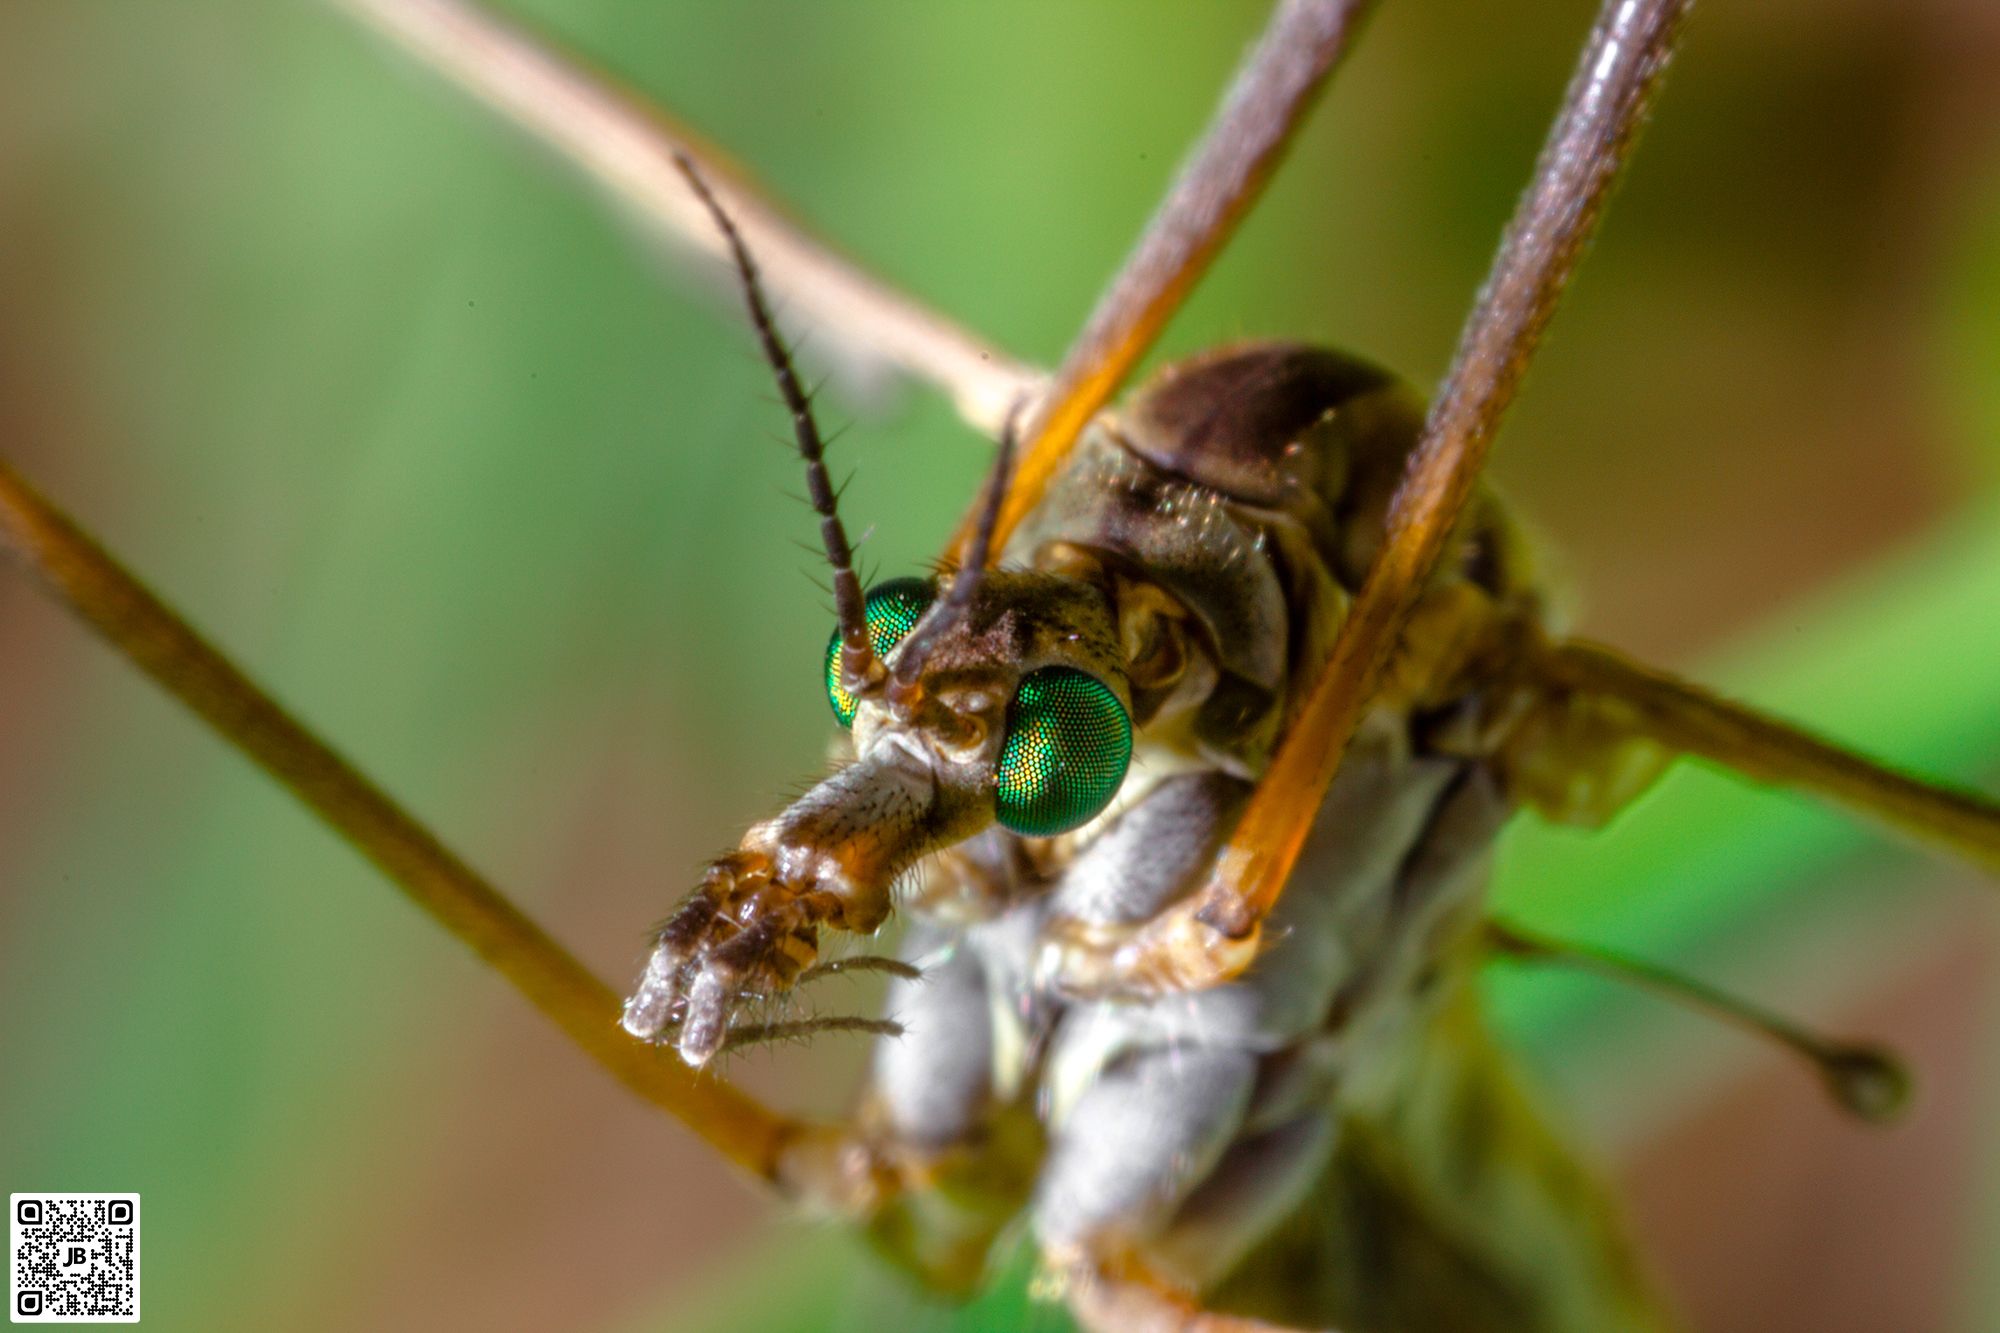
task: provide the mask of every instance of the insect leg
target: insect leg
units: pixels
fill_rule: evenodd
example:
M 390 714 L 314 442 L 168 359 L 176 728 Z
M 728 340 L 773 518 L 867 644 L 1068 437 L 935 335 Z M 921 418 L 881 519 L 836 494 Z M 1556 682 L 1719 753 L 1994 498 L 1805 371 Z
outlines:
M 697 202 L 689 197 L 673 164 L 676 154 L 693 157 L 721 196 L 791 310 L 854 357 L 900 369 L 947 392 L 965 420 L 988 434 L 996 433 L 1011 403 L 1040 387 L 1043 375 L 989 346 L 953 322 L 885 285 L 801 230 L 695 135 L 655 107 L 477 6 L 460 0 L 328 0 L 396 42 L 424 64 L 560 154 L 661 238 L 726 264 L 728 255 Z
M 902 947 L 905 958 L 922 960 L 918 979 L 899 979 L 889 987 L 884 1011 L 905 1026 L 904 1039 L 875 1047 L 870 1094 L 878 1117 L 901 1142 L 941 1151 L 974 1135 L 995 1097 L 993 1085 L 994 1055 L 993 985 L 976 939 L 960 940 L 957 933 L 919 920 L 911 925 Z
M 1234 976 L 1252 960 L 1260 924 L 1283 890 L 1339 763 L 1371 696 L 1390 649 L 1465 511 L 1489 445 L 1608 196 L 1680 31 L 1690 0 L 1606 0 L 1526 192 L 1512 220 L 1391 508 L 1385 539 L 1323 667 L 1221 857 L 1209 886 L 1190 903 L 1156 920 L 1144 947 L 1159 969 L 1200 985 Z
M 1773 1043 L 1806 1062 L 1821 1080 L 1836 1105 L 1863 1120 L 1884 1123 L 1896 1120 L 1908 1106 L 1910 1077 L 1898 1059 L 1877 1044 L 1834 1039 L 1720 989 L 1648 962 L 1590 945 L 1553 940 L 1498 921 L 1487 922 L 1486 940 L 1496 956 L 1519 960 L 1564 965 L 1611 980 L 1647 989 L 1666 999 L 1676 1001 Z
M 1137 1244 L 1161 1229 L 1184 1201 L 1188 1184 L 1205 1176 L 1239 1133 L 1251 1098 L 1258 1063 L 1251 1052 L 1237 1048 L 1186 1046 L 1137 1052 L 1108 1067 L 1083 1095 L 1057 1133 L 1037 1191 L 1033 1215 L 1045 1262 L 1061 1283 L 1073 1313 L 1085 1328 L 1213 1333 L 1275 1327 L 1203 1310 L 1192 1295 L 1135 1259 Z
M 1603 710 L 1635 740 L 1650 740 L 1672 751 L 1721 764 L 1759 782 L 1807 791 L 1962 857 L 1990 872 L 2000 872 L 2000 800 L 1912 777 L 1854 753 L 1816 735 L 1660 671 L 1637 664 L 1602 646 L 1576 640 L 1549 645 L 1539 654 L 1536 665 L 1556 691 L 1550 707 Z
M 677 1119 L 725 1158 L 789 1194 L 815 1200 L 855 1196 L 853 1152 L 837 1156 L 815 1151 L 823 1144 L 851 1145 L 857 1137 L 846 1125 L 818 1126 L 770 1109 L 720 1078 L 697 1073 L 626 1036 L 613 1020 L 619 1004 L 613 991 L 372 782 L 297 721 L 80 529 L 0 461 L 0 550 L 16 555 L 58 598 L 113 646 L 290 792 L 373 863 L 424 912 L 473 950 L 621 1084 Z M 887 1175 L 870 1182 L 869 1199 L 876 1205 L 902 1183 Z
M 1045 1252 L 1058 1257 L 1121 1250 L 1163 1230 L 1194 1184 L 1207 1176 L 1242 1128 L 1258 1070 L 1258 1056 L 1241 1046 L 1187 1042 L 1127 1052 L 1102 1069 L 1057 1124 L 1034 1204 L 1035 1229 Z
M 914 918 L 898 951 L 915 966 L 890 984 L 883 1011 L 904 1030 L 900 1039 L 875 1044 L 867 1090 L 850 1122 L 811 1130 L 794 1141 L 781 1165 L 781 1179 L 795 1194 L 826 1212 L 866 1226 L 878 1250 L 940 1292 L 972 1292 L 985 1279 L 994 1239 L 1016 1218 L 1033 1185 L 1043 1141 L 1033 1107 L 1018 1086 L 1000 1087 L 1002 1065 L 1017 1065 L 1027 1033 L 1018 1011 L 995 1003 L 1001 995 L 1016 995 L 1008 977 L 1032 945 L 1031 923 L 1005 917 L 968 927 L 949 926 Z
M 1217 116 L 1188 160 L 1135 248 L 1072 345 L 1035 411 L 1029 441 L 999 519 L 998 545 L 1034 505 L 1085 426 L 1109 400 L 1148 349 L 1253 204 L 1322 86 L 1350 43 L 1367 8 L 1367 0 L 1283 0 L 1231 85 Z M 964 550 L 975 520 L 969 513 L 952 547 Z
M 614 1022 L 618 1001 L 611 990 L 380 788 L 294 718 L 64 515 L 0 462 L 0 550 L 10 551 L 91 628 L 285 788 L 371 862 L 419 908 L 478 954 L 582 1049 L 633 1092 L 680 1120 L 726 1158 L 764 1179 L 774 1179 L 785 1145 L 804 1131 L 797 1121 L 767 1108 L 720 1079 L 701 1076 L 626 1038 Z

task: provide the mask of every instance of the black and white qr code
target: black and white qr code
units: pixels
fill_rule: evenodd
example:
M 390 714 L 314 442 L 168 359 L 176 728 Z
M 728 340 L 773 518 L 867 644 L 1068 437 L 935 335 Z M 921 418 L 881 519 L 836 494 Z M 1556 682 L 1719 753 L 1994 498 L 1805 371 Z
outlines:
M 139 1318 L 139 1198 L 138 1194 L 87 1193 L 11 1194 L 10 1199 L 10 1319 L 15 1323 L 137 1322 Z

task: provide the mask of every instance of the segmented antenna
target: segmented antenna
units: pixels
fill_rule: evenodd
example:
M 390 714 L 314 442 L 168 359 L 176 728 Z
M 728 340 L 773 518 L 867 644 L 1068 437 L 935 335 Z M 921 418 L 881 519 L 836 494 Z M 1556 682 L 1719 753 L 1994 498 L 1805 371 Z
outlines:
M 914 680 L 921 668 L 929 643 L 967 610 L 990 561 L 995 536 L 1008 489 L 1018 437 L 1018 425 L 1024 403 L 1018 398 L 1009 410 L 1002 429 L 994 466 L 987 480 L 978 517 L 963 560 L 947 595 L 916 631 L 905 640 L 896 665 L 896 676 L 902 682 Z
M 833 572 L 831 582 L 841 643 L 842 686 L 850 693 L 859 693 L 875 670 L 861 586 L 853 568 L 852 547 L 837 513 L 837 497 L 824 462 L 824 444 L 811 411 L 810 400 L 795 372 L 790 355 L 767 305 L 755 264 L 740 233 L 689 157 L 676 151 L 674 163 L 711 216 L 728 245 L 754 329 L 792 419 L 797 446 L 806 468 L 808 498 L 820 521 L 822 543 Z
M 1565 965 L 1647 989 L 1774 1042 L 1808 1062 L 1838 1106 L 1858 1118 L 1879 1123 L 1893 1120 L 1908 1106 L 1910 1075 L 1892 1054 L 1874 1045 L 1836 1040 L 1810 1031 L 1796 1023 L 1708 985 L 1647 962 L 1593 946 L 1554 940 L 1496 921 L 1486 922 L 1487 941 L 1499 955 L 1519 960 Z

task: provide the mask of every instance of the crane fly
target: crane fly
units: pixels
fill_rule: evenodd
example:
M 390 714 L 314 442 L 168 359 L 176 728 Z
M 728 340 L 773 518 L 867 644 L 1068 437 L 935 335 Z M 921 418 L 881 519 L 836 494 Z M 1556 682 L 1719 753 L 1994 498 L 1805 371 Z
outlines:
M 1686 17 L 1686 0 L 1608 0 L 1444 382 L 1429 400 L 1365 358 L 1296 341 L 1248 339 L 1168 364 L 1127 388 L 1156 338 L 1249 209 L 1361 25 L 1356 0 L 1285 0 L 1247 59 L 1221 111 L 1063 363 L 1047 375 L 1012 360 L 852 270 L 797 231 L 694 137 L 627 104 L 458 0 L 337 0 L 583 164 L 660 228 L 718 258 L 734 274 L 793 425 L 831 579 L 837 622 L 820 668 L 839 730 L 832 773 L 718 860 L 661 929 L 613 1030 L 607 991 L 350 768 L 291 721 L 13 474 L 0 470 L 0 533 L 94 625 L 305 798 L 613 1071 L 782 1192 L 863 1226 L 898 1263 L 941 1290 L 971 1289 L 1013 1220 L 1027 1217 L 1050 1292 L 1088 1328 L 1645 1328 L 1669 1324 L 1597 1180 L 1521 1095 L 1483 1024 L 1470 978 L 1491 957 L 1586 967 L 1668 991 L 1772 1037 L 1805 1060 L 1841 1106 L 1872 1119 L 1900 1109 L 1904 1076 L 1886 1052 L 1820 1035 L 1658 968 L 1491 918 L 1482 893 L 1489 844 L 1514 815 L 1600 824 L 1684 755 L 1817 795 L 1992 870 L 2000 869 L 2000 809 L 1989 798 L 1911 778 L 1555 628 L 1508 511 L 1479 482 L 1482 462 L 1645 117 Z M 969 424 L 999 440 L 995 465 L 937 568 L 862 585 L 818 426 L 765 287 L 799 319 L 821 322 L 948 393 Z M 820 1125 L 768 1110 L 701 1068 L 738 1045 L 842 1030 L 882 1038 L 854 1116 Z M 764 1011 L 832 974 L 858 968 L 892 976 L 889 1016 L 788 1019 Z M 896 956 L 821 957 L 834 935 L 870 935 L 897 916 L 911 919 Z

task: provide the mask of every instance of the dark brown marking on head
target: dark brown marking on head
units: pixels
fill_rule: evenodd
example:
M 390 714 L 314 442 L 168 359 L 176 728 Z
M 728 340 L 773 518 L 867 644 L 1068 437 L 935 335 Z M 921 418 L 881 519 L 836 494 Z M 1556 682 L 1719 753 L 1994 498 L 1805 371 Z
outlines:
M 948 683 L 969 684 L 997 667 L 1007 673 L 1007 682 L 1039 665 L 1058 661 L 1122 679 L 1122 657 L 1104 588 L 1086 580 L 1045 573 L 995 569 L 986 572 L 960 614 L 943 623 L 926 647 L 919 678 L 931 692 Z
M 1136 452 L 1173 473 L 1249 503 L 1277 507 L 1297 488 L 1319 489 L 1327 479 L 1321 472 L 1329 462 L 1316 451 L 1297 447 L 1302 436 L 1351 399 L 1394 385 L 1394 378 L 1380 368 L 1336 352 L 1292 342 L 1261 342 L 1224 347 L 1168 366 L 1133 397 L 1124 414 L 1125 441 Z

